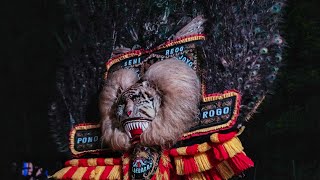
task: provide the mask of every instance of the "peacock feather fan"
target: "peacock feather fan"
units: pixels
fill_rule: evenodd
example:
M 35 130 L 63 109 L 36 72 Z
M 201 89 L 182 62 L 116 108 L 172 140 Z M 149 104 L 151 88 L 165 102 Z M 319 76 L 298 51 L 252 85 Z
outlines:
M 68 134 L 71 128 L 78 124 L 92 122 L 99 122 L 98 101 L 98 95 L 103 85 L 103 77 L 105 70 L 105 63 L 111 56 L 128 51 L 142 48 L 151 49 L 168 40 L 172 40 L 177 32 L 197 16 L 202 15 L 206 20 L 204 27 L 204 32 L 206 39 L 203 45 L 203 52 L 204 60 L 200 63 L 206 87 L 206 93 L 217 93 L 229 89 L 235 89 L 242 94 L 241 108 L 239 117 L 242 122 L 249 120 L 259 105 L 272 89 L 279 69 L 282 65 L 282 56 L 285 43 L 281 33 L 282 18 L 285 5 L 284 0 L 208 0 L 204 1 L 184 0 L 139 0 L 135 1 L 123 0 L 89 0 L 83 1 L 70 0 L 59 2 L 64 9 L 65 23 L 61 32 L 56 33 L 56 38 L 61 48 L 63 61 L 57 70 L 56 79 L 56 93 L 49 107 L 49 117 L 54 137 L 61 152 L 68 152 Z

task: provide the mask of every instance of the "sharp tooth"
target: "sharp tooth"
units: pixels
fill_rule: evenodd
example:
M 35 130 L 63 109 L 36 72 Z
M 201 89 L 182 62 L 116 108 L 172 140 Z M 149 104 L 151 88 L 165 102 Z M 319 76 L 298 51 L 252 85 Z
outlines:
M 129 130 L 132 130 L 133 128 L 133 127 L 132 123 L 129 123 Z
M 146 128 L 146 122 L 142 122 L 142 127 L 145 128 Z
M 146 129 L 145 124 L 145 122 L 142 122 L 142 129 L 145 130 Z
M 138 124 L 139 128 L 142 128 L 142 123 L 140 121 Z

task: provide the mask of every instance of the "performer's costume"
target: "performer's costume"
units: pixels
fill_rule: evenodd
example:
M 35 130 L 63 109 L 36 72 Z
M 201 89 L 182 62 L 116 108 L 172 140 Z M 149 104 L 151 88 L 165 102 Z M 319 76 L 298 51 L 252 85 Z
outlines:
M 272 88 L 276 76 L 282 60 L 283 40 L 280 34 L 279 25 L 284 4 L 281 0 L 271 1 L 267 0 L 229 1 L 218 0 L 205 2 L 185 1 L 121 1 L 112 2 L 91 0 L 87 3 L 70 1 L 67 7 L 72 13 L 70 19 L 76 24 L 66 27 L 65 38 L 57 38 L 65 50 L 65 61 L 57 73 L 57 96 L 50 106 L 49 114 L 52 130 L 60 152 L 64 152 L 69 159 L 65 163 L 65 167 L 51 176 L 56 179 L 216 179 L 228 179 L 255 165 L 245 153 L 238 137 L 241 133 L 245 125 Z M 63 45 L 63 39 L 69 42 Z

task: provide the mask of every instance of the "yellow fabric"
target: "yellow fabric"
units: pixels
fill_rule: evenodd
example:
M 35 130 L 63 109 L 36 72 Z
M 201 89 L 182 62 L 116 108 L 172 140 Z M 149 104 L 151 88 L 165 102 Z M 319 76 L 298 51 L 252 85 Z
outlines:
M 230 158 L 234 157 L 237 154 L 243 151 L 244 149 L 238 137 L 235 137 L 228 141 L 223 144 L 224 147 L 228 153 Z
M 163 165 L 166 167 L 167 167 L 170 162 L 170 160 L 169 156 L 165 155 L 162 155 L 161 157 Z
M 218 136 L 218 133 L 215 133 L 210 136 L 210 140 L 215 143 L 220 143 Z
M 108 176 L 108 179 L 113 180 L 120 180 L 121 178 L 121 166 L 119 165 L 115 165 L 111 171 L 110 172 Z
M 95 158 L 90 158 L 87 160 L 88 166 L 97 166 L 97 159 Z
M 204 173 L 195 173 L 191 175 L 191 179 L 194 180 L 206 180 L 206 177 L 202 174 Z
M 73 166 L 78 166 L 79 162 L 79 160 L 77 159 L 73 159 L 69 161 L 70 165 Z
M 90 180 L 92 179 L 93 180 L 99 180 L 101 175 L 105 169 L 107 167 L 103 166 L 97 166 L 93 171 L 93 173 L 91 173 L 90 178 Z
M 211 149 L 211 146 L 207 143 L 203 143 L 198 146 L 198 151 L 201 152 L 205 152 Z
M 123 164 L 123 168 L 126 168 L 124 167 L 129 166 L 130 158 L 127 156 L 123 156 L 122 159 Z M 129 172 L 124 172 L 123 176 L 123 180 L 129 180 Z
M 175 157 L 174 159 L 176 167 L 176 171 L 178 175 L 184 175 L 184 166 L 183 161 L 181 156 L 177 156 L 179 157 Z
M 220 163 L 216 166 L 218 167 L 216 168 L 223 179 L 229 179 L 234 176 L 234 173 L 232 169 L 229 165 L 228 162 L 224 161 Z
M 129 174 L 128 173 L 123 176 L 123 180 L 129 180 Z
M 188 148 L 186 147 L 181 147 L 176 149 L 179 155 L 187 155 L 186 149 Z
M 200 153 L 202 154 L 198 154 L 194 156 L 195 161 L 198 167 L 198 171 L 201 172 L 208 170 L 212 168 L 212 165 L 211 165 L 207 156 L 206 153 Z
M 74 180 L 81 180 L 83 176 L 87 170 L 87 167 L 78 167 L 76 171 L 72 176 L 71 179 Z
M 113 158 L 106 158 L 104 161 L 106 165 L 113 165 L 114 163 L 113 162 Z

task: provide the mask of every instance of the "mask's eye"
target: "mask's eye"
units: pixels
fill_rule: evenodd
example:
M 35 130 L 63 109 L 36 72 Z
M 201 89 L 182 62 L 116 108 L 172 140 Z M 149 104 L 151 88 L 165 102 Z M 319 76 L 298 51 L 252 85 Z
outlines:
M 145 98 L 149 100 L 149 101 L 153 101 L 154 99 L 154 98 L 151 94 L 147 93 L 145 93 Z
M 122 116 L 124 112 L 124 107 L 126 106 L 122 105 L 118 105 L 116 114 L 118 117 Z

